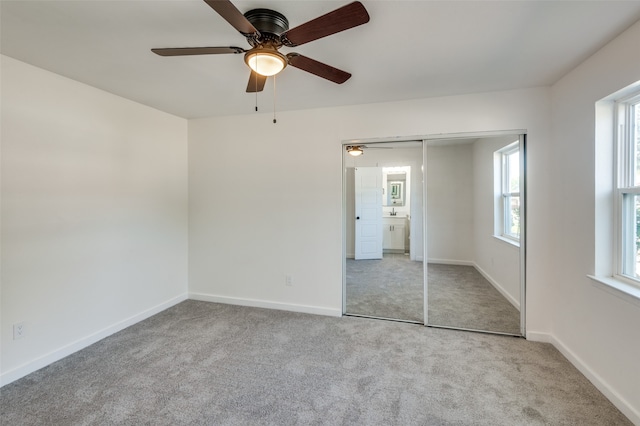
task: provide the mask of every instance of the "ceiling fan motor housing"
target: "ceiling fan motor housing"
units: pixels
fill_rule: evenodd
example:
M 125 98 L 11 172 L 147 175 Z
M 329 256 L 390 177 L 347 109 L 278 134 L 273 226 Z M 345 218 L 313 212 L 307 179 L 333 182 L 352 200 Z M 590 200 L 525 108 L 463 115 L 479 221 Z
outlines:
M 279 12 L 270 9 L 258 8 L 244 13 L 245 18 L 260 32 L 260 36 L 257 42 L 276 42 L 279 44 L 280 35 L 289 29 L 289 24 L 287 18 Z

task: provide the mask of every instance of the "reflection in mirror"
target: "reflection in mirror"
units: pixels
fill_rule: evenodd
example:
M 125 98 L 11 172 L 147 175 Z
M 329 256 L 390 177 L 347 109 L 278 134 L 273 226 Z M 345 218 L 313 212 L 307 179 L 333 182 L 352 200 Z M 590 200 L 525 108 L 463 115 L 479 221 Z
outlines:
M 397 181 L 388 181 L 388 205 L 403 205 L 403 182 Z
M 405 188 L 407 180 L 407 176 L 410 172 L 410 167 L 382 167 L 383 177 L 383 206 L 405 206 L 406 194 Z
M 509 135 L 496 137 L 465 139 L 450 139 L 427 141 L 427 168 L 427 251 L 428 325 L 521 335 L 521 321 L 520 306 L 523 299 L 520 269 L 521 265 L 520 242 L 523 232 L 521 228 L 520 165 L 520 135 Z
M 423 212 L 422 141 L 368 144 L 365 154 L 356 158 L 345 155 L 345 243 L 346 247 L 345 284 L 345 314 L 398 320 L 419 323 L 424 323 L 424 286 L 422 220 Z

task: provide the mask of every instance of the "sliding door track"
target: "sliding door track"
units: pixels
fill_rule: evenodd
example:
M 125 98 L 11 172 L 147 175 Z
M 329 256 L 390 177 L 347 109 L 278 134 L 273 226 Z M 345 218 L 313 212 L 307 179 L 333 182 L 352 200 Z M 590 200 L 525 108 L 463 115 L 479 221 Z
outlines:
M 389 321 L 406 323 L 420 325 L 424 325 L 424 323 L 420 321 L 408 320 L 404 319 L 390 318 L 377 316 L 358 314 L 349 313 L 345 313 L 344 316 L 347 316 L 365 318 L 372 319 Z

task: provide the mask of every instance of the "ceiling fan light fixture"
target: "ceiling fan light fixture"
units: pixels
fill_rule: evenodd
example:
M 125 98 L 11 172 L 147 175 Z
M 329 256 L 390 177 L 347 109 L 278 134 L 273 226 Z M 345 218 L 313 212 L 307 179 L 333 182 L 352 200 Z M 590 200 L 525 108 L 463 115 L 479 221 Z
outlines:
M 282 71 L 287 66 L 287 60 L 285 56 L 273 49 L 254 48 L 245 54 L 245 63 L 255 72 L 263 76 L 267 77 L 275 75 Z
M 361 147 L 359 146 L 348 146 L 347 145 L 346 150 L 350 155 L 355 157 L 359 156 L 363 154 L 363 151 Z

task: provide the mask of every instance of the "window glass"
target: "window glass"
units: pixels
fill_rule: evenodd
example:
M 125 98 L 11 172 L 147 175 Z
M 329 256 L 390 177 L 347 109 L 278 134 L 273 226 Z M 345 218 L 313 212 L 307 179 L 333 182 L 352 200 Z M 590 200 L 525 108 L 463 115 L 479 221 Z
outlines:
M 500 168 L 495 170 L 495 178 L 499 179 L 501 191 L 500 196 L 500 207 L 496 209 L 496 235 L 513 241 L 518 242 L 520 237 L 520 159 L 519 142 L 516 141 L 500 150 L 495 153 L 499 161 Z
M 640 278 L 640 195 L 625 193 L 623 196 L 623 251 L 625 258 L 623 262 L 623 274 L 632 278 L 636 279 Z
M 515 239 L 520 239 L 520 196 L 510 196 L 507 201 L 507 210 L 505 220 L 506 224 L 505 229 L 505 234 Z
M 619 198 L 618 232 L 620 256 L 617 262 L 619 266 L 619 274 L 635 280 L 640 281 L 640 103 L 635 97 L 632 101 L 621 102 L 618 111 L 618 120 L 620 124 L 619 147 L 620 169 L 619 173 L 620 179 L 618 184 Z
M 633 140 L 634 151 L 635 167 L 634 186 L 640 186 L 640 104 L 636 104 L 631 106 L 630 105 L 631 112 L 631 116 L 634 123 L 630 129 L 631 133 L 630 138 L 632 142 Z
M 508 167 L 508 174 L 507 178 L 508 186 L 508 192 L 519 192 L 519 179 L 520 175 L 519 170 L 519 150 L 518 150 L 507 155 Z

